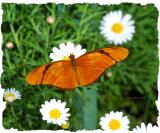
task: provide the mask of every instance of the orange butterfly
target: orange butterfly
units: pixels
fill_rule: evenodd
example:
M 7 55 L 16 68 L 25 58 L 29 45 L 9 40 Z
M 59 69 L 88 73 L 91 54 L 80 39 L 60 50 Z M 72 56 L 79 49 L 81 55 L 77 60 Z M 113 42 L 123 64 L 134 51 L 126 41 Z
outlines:
M 69 56 L 70 60 L 64 60 L 53 62 L 46 64 L 42 65 L 30 72 L 27 76 L 26 80 L 29 84 L 34 85 L 46 84 L 47 85 L 52 85 L 62 90 L 72 90 L 80 86 L 88 85 L 96 81 L 101 74 L 108 68 L 124 59 L 128 56 L 128 49 L 121 47 L 116 46 L 118 47 L 112 47 L 104 48 L 90 52 L 86 53 L 75 59 L 74 55 L 70 54 L 72 55 Z

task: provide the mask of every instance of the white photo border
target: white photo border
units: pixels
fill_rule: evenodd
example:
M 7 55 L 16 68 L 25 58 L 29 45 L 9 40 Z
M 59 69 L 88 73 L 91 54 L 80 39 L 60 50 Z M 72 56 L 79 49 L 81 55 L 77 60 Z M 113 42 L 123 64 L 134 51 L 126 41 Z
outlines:
M 66 4 L 83 3 L 97 3 L 101 5 L 119 4 L 124 3 L 132 3 L 144 5 L 149 4 L 154 4 L 160 14 L 160 4 L 159 0 L 121 0 L 33 0 L 2 0 L 0 3 L 1 4 L 0 13 L 0 24 L 2 24 L 2 16 L 3 12 L 2 7 L 2 3 L 9 3 L 26 4 L 43 4 L 50 3 L 52 2 L 57 4 L 62 3 Z M 22 132 L 27 133 L 33 133 L 31 132 L 38 133 L 56 133 L 54 132 L 63 133 L 69 133 L 70 131 L 59 130 L 55 131 L 47 130 L 43 130 L 19 131 L 18 130 L 13 128 L 9 129 L 5 129 L 3 126 L 3 119 L 2 121 L 3 115 L 3 111 L 5 110 L 6 106 L 6 102 L 3 101 L 3 95 L 4 89 L 2 89 L 1 83 L 0 85 L 0 132 L 5 133 L 11 133 L 15 132 L 20 133 Z M 158 114 L 157 123 L 159 127 L 158 127 L 156 131 L 160 131 L 160 89 L 160 73 L 159 71 L 158 73 L 158 77 L 157 88 L 159 88 L 158 91 L 158 99 L 156 102 L 157 108 L 159 112 Z M 1 45 L 0 54 L 0 75 L 1 75 L 3 71 L 2 66 L 2 57 L 3 53 L 2 48 L 2 34 L 0 31 L 0 47 Z M 158 20 L 158 48 L 160 49 L 160 15 L 159 13 Z M 93 131 L 80 130 L 82 131 L 77 131 L 77 133 L 82 132 L 80 133 L 89 132 L 93 132 L 99 133 L 105 132 L 99 129 L 98 129 Z M 159 70 L 160 72 L 160 64 L 159 66 Z M 160 56 L 160 51 L 159 52 L 159 58 Z M 133 131 L 128 131 L 131 132 Z M 160 59 L 159 60 L 160 62 Z

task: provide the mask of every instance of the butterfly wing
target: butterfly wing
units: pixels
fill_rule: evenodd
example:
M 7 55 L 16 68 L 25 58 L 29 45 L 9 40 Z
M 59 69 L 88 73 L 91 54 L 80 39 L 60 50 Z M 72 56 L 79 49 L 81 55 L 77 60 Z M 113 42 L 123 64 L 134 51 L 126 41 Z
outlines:
M 118 62 L 124 59 L 128 56 L 128 51 L 126 48 L 120 47 L 113 47 L 109 48 L 105 48 L 91 52 L 85 54 L 76 59 L 74 59 L 76 65 L 73 65 L 72 61 L 58 61 L 43 65 L 35 69 L 28 74 L 26 80 L 29 84 L 34 85 L 38 85 L 42 84 L 51 85 L 55 86 L 62 90 L 72 90 L 77 87 L 80 86 L 87 85 L 95 81 L 105 70 L 106 69 Z
M 59 62 L 54 62 L 47 64 L 41 66 L 35 69 L 28 74 L 26 80 L 29 84 L 34 85 L 38 85 L 42 84 L 51 85 L 58 87 L 59 89 L 70 90 L 71 90 L 77 87 L 78 86 L 77 83 L 75 76 L 75 73 L 71 65 L 70 61 L 57 61 Z
M 105 54 L 106 54 L 111 58 L 117 62 L 119 62 L 123 60 L 127 57 L 129 53 L 128 49 L 127 49 L 123 47 L 107 47 L 109 48 L 105 48 L 99 49 L 105 52 Z
M 91 52 L 85 54 L 76 59 L 77 66 L 76 69 L 76 79 L 78 79 L 77 82 L 79 85 L 80 86 L 87 85 L 97 80 L 98 78 L 105 70 L 113 65 L 118 62 L 124 59 L 128 56 L 128 50 L 126 48 L 120 47 L 111 47 L 109 48 L 105 48 Z

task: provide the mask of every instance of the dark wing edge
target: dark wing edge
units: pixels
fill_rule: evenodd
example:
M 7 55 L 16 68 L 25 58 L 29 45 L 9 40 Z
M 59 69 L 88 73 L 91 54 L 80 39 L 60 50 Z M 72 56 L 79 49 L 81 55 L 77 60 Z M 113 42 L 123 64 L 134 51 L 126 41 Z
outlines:
M 129 53 L 128 49 L 123 47 L 118 46 L 114 46 L 114 47 L 103 48 L 99 50 L 101 52 L 105 54 L 115 61 L 118 62 L 119 62 L 127 58 Z
M 52 62 L 51 63 L 45 64 L 38 67 L 34 69 L 27 74 L 26 81 L 28 84 L 35 85 L 40 85 L 42 83 L 45 73 L 49 68 L 51 66 Z M 38 79 L 37 77 L 38 75 Z

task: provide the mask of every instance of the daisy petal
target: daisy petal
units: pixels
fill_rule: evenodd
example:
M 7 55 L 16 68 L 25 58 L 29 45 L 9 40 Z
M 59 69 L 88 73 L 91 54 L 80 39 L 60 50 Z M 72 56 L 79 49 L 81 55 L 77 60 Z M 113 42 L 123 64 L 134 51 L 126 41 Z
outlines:
M 86 52 L 86 49 L 80 49 L 83 47 L 79 44 L 76 46 L 74 46 L 74 44 L 70 42 L 67 42 L 66 46 L 64 43 L 63 43 L 59 45 L 59 48 L 61 49 L 59 49 L 55 47 L 52 49 L 53 53 L 50 53 L 49 57 L 54 61 L 63 60 L 70 60 L 70 56 L 72 53 L 75 57 L 76 58 L 77 58 L 82 55 Z

